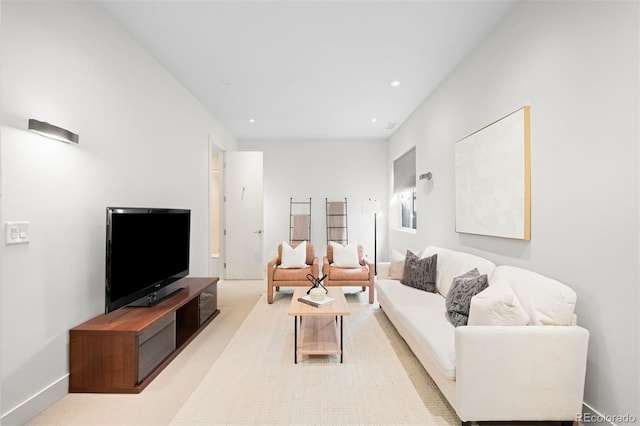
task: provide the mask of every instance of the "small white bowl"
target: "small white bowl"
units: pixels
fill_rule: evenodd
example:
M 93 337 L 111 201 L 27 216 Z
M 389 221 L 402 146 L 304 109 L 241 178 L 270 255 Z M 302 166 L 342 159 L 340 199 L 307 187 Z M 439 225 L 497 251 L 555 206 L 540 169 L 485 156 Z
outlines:
M 314 288 L 310 290 L 310 296 L 311 300 L 316 301 L 322 301 L 324 300 L 326 296 L 325 291 L 321 288 Z

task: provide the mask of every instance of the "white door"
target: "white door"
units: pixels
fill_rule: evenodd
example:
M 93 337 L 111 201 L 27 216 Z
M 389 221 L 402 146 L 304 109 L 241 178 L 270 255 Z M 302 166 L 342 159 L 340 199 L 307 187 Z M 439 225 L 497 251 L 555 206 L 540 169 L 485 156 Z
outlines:
M 226 279 L 262 279 L 264 275 L 265 265 L 263 257 L 263 152 L 224 152 L 224 170 L 225 252 L 224 256 L 226 265 L 225 274 Z

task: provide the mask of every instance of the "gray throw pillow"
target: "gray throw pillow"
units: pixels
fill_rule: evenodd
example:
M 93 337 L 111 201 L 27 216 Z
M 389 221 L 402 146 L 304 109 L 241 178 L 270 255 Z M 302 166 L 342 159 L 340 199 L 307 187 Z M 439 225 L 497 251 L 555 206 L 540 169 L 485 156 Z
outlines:
M 486 274 L 481 275 L 476 267 L 474 269 L 464 274 L 454 278 L 446 299 L 447 314 L 451 322 L 455 327 L 465 325 L 467 325 L 471 300 L 471 298 L 483 290 L 488 287 L 488 279 Z
M 401 283 L 424 291 L 436 293 L 437 292 L 435 282 L 436 276 L 437 254 L 421 259 L 409 250 L 407 250 L 405 261 L 403 277 Z

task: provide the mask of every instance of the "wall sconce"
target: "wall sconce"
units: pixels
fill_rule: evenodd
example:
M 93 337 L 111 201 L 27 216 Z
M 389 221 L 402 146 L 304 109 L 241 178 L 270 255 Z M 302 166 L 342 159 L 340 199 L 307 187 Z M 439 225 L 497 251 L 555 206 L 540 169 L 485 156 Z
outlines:
M 430 172 L 426 172 L 428 173 L 421 174 L 419 177 L 420 180 L 431 180 L 432 178 L 432 173 Z
M 48 138 L 67 143 L 72 143 L 79 144 L 79 135 L 78 135 L 67 130 L 50 124 L 33 119 L 29 119 L 28 124 L 28 130 L 29 130 Z

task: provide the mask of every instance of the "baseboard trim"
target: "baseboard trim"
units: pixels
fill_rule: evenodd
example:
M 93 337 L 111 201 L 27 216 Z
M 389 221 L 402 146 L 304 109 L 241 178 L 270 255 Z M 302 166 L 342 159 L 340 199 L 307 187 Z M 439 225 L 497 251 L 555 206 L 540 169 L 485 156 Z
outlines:
M 0 420 L 0 424 L 6 426 L 23 425 L 63 397 L 68 394 L 69 375 L 67 374 L 25 401 L 1 416 Z

